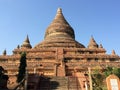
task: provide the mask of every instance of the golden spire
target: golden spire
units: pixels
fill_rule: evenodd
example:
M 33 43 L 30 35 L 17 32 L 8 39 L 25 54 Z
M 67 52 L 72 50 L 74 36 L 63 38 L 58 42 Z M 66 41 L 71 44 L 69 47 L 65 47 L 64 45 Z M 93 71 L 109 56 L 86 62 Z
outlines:
M 92 35 L 89 43 L 88 48 L 98 48 L 98 45 L 94 39 Z
M 28 35 L 27 36 L 25 40 L 21 46 L 21 48 L 32 48 L 31 44 L 30 43 Z

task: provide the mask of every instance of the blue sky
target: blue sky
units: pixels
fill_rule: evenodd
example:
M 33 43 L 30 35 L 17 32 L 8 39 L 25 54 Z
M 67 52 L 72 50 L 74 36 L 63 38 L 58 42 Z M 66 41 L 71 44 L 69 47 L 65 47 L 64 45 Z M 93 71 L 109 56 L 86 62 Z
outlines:
M 22 44 L 28 33 L 30 40 L 30 41 L 33 47 L 44 39 L 45 30 L 51 22 L 55 16 L 57 8 L 61 6 L 64 15 L 66 19 L 73 28 L 75 32 L 76 36 L 76 40 L 83 44 L 87 47 L 88 44 L 91 36 L 92 35 L 95 39 L 98 44 L 102 43 L 104 48 L 106 49 L 108 54 L 110 54 L 113 49 L 115 50 L 118 55 L 120 55 L 120 38 L 119 40 L 120 32 L 120 0 L 0 0 L 0 54 L 2 54 L 3 50 L 6 49 L 8 54 L 12 54 L 12 52 L 17 46 Z

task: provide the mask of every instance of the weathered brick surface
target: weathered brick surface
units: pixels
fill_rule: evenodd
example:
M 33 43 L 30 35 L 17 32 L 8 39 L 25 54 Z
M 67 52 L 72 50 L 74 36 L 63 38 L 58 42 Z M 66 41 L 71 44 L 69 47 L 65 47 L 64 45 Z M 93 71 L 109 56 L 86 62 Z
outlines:
M 28 36 L 27 37 L 21 46 L 20 48 L 20 46 L 13 50 L 13 54 L 11 55 L 6 55 L 4 52 L 4 54 L 0 56 L 0 66 L 4 66 L 2 67 L 9 72 L 6 74 L 15 76 L 18 72 L 19 63 L 20 55 L 19 53 L 25 51 L 27 54 L 27 69 L 29 73 L 34 73 L 41 74 L 41 73 L 47 76 L 62 76 L 71 75 L 71 77 L 74 73 L 76 67 L 78 71 L 82 72 L 86 72 L 89 70 L 86 68 L 90 67 L 93 69 L 97 67 L 101 68 L 99 69 L 103 69 L 107 66 L 111 66 L 120 67 L 120 57 L 113 52 L 110 55 L 106 54 L 106 51 L 101 44 L 99 46 L 96 42 L 93 37 L 92 37 L 88 46 L 89 47 L 86 47 L 82 44 L 76 41 L 75 38 L 74 30 L 73 29 L 68 23 L 65 19 L 62 13 L 61 9 L 58 9 L 57 13 L 52 23 L 48 27 L 46 31 L 44 40 L 33 47 L 31 45 Z

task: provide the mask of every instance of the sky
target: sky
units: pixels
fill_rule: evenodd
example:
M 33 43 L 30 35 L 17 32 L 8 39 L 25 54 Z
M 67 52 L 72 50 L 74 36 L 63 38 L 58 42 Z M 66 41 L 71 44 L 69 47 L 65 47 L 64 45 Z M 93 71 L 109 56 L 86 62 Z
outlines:
M 12 54 L 12 52 L 17 46 L 22 44 L 28 34 L 32 47 L 44 40 L 44 36 L 46 29 L 55 17 L 57 9 L 60 7 L 62 9 L 64 16 L 69 23 L 72 27 L 74 29 L 75 35 L 76 40 L 81 43 L 87 47 L 91 37 L 92 35 L 98 44 L 102 44 L 105 49 L 107 54 L 111 54 L 111 53 L 113 49 L 115 50 L 117 55 L 120 55 L 120 38 L 119 40 L 120 34 L 120 0 L 0 0 L 0 55 L 6 48 L 7 52 L 7 55 Z

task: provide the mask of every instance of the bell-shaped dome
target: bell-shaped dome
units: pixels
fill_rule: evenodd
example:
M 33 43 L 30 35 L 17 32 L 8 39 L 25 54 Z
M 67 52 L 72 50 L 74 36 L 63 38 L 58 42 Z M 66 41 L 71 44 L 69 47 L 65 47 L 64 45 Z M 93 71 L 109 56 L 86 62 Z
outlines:
M 55 38 L 53 37 L 59 38 L 61 37 L 64 38 L 62 37 L 67 38 L 65 37 L 75 39 L 74 31 L 70 25 L 69 24 L 64 17 L 62 13 L 62 9 L 60 8 L 58 8 L 57 13 L 54 19 L 50 25 L 48 27 L 45 34 L 45 39 L 46 39 Z
M 46 30 L 45 36 L 43 42 L 42 42 L 35 46 L 35 48 L 44 47 L 77 47 L 84 48 L 84 45 L 81 44 L 76 41 L 75 40 L 75 36 L 73 28 L 71 27 L 64 17 L 62 13 L 62 9 L 60 8 L 58 8 L 57 13 L 54 19 L 51 24 L 50 24 Z

